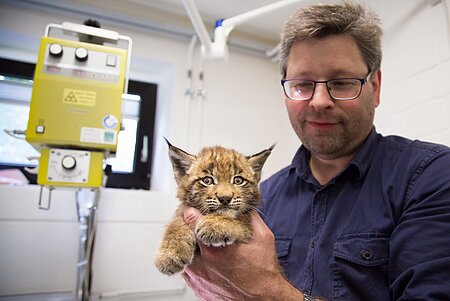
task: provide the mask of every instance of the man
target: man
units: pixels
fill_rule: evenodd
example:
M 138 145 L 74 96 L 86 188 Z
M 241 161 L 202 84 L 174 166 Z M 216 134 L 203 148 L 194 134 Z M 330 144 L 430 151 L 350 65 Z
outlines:
M 201 246 L 201 253 L 185 271 L 185 279 L 202 300 L 314 300 L 316 295 L 331 300 L 450 300 L 450 151 L 448 147 L 391 136 L 383 137 L 375 132 L 373 124 L 374 112 L 380 101 L 381 71 L 381 31 L 377 17 L 360 6 L 345 4 L 311 6 L 300 10 L 289 19 L 282 35 L 281 63 L 286 106 L 292 126 L 302 143 L 291 164 L 261 184 L 263 194 L 262 219 L 254 212 L 252 217 L 254 239 L 250 244 L 216 248 Z M 185 220 L 192 228 L 202 216 L 191 208 L 184 211 Z

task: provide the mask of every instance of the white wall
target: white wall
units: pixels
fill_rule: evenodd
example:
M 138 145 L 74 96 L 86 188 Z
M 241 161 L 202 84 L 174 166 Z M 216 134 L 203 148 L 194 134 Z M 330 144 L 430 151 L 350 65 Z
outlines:
M 132 76 L 136 79 L 153 81 L 159 84 L 158 105 L 158 131 L 155 139 L 159 145 L 155 153 L 153 177 L 159 179 L 152 185 L 162 192 L 127 191 L 106 189 L 101 193 L 100 220 L 94 263 L 94 293 L 112 296 L 121 292 L 142 292 L 141 297 L 134 295 L 133 300 L 195 300 L 189 290 L 180 290 L 184 285 L 179 278 L 168 280 L 157 274 L 152 265 L 153 256 L 162 228 L 176 205 L 172 192 L 171 173 L 161 136 L 165 135 L 175 144 L 195 153 L 203 145 L 219 144 L 236 148 L 246 154 L 257 152 L 277 141 L 277 145 L 264 170 L 264 178 L 289 162 L 298 144 L 297 140 L 290 127 L 283 105 L 277 66 L 263 58 L 232 51 L 229 63 L 206 63 L 204 67 L 207 98 L 188 101 L 185 97 L 188 41 L 173 40 L 149 33 L 106 23 L 104 27 L 132 37 L 134 42 L 132 69 Z M 386 1 L 386 8 L 389 12 L 410 11 L 399 23 L 387 24 L 384 45 L 382 100 L 375 122 L 378 130 L 384 134 L 398 134 L 413 138 L 425 139 L 450 145 L 450 56 L 449 23 L 442 3 L 435 6 L 423 5 L 423 0 L 405 1 Z M 36 207 L 38 195 L 37 187 L 0 187 L 0 295 L 49 291 L 69 291 L 74 289 L 78 234 L 73 191 L 55 191 L 52 207 L 49 212 L 38 211 Z M 40 38 L 47 23 L 82 22 L 82 18 L 30 11 L 0 2 L 0 55 L 33 62 L 36 58 Z M 146 293 L 163 289 L 166 284 L 173 289 L 172 293 L 157 295 Z M 194 66 L 199 70 L 198 56 Z M 119 296 L 117 300 L 126 300 L 126 296 Z M 420 89 L 423 83 L 430 89 Z
M 375 124 L 378 130 L 384 134 L 393 134 L 405 136 L 414 139 L 425 140 L 450 145 L 450 26 L 448 4 L 442 2 L 434 6 L 426 3 L 431 1 L 413 0 L 415 1 L 391 1 L 385 9 L 393 12 L 403 12 L 404 17 L 400 20 L 389 24 L 384 39 L 384 60 L 382 66 L 383 74 L 382 97 L 381 104 L 377 111 Z
M 98 228 L 96 238 L 93 265 L 93 284 L 92 291 L 95 296 L 110 300 L 123 300 L 138 293 L 144 300 L 174 301 L 179 300 L 195 300 L 179 276 L 168 277 L 160 275 L 153 265 L 153 260 L 163 226 L 172 215 L 177 203 L 175 197 L 169 193 L 118 190 L 114 189 L 103 189 L 99 201 Z M 1 186 L 0 213 L 0 301 L 2 295 L 10 295 L 30 293 L 59 292 L 73 292 L 76 281 L 76 266 L 78 259 L 79 225 L 78 227 L 74 190 L 54 190 L 49 211 L 38 210 L 37 205 L 39 194 L 39 187 L 35 185 L 29 186 Z

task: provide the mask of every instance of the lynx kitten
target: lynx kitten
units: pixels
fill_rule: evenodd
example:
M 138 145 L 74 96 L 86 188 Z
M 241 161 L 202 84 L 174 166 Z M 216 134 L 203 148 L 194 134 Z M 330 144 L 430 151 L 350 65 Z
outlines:
M 244 156 L 233 150 L 217 146 L 205 148 L 195 156 L 169 144 L 169 154 L 178 188 L 177 195 L 182 205 L 193 207 L 199 210 L 203 216 L 193 232 L 184 221 L 181 209 L 177 210 L 176 215 L 168 225 L 162 238 L 161 244 L 154 263 L 161 273 L 170 275 L 181 271 L 192 262 L 198 241 L 206 245 L 215 246 L 224 246 L 234 243 L 248 243 L 252 237 L 252 231 L 249 216 L 249 212 L 260 204 L 260 192 L 258 186 L 263 165 L 272 151 L 273 147 L 251 156 Z

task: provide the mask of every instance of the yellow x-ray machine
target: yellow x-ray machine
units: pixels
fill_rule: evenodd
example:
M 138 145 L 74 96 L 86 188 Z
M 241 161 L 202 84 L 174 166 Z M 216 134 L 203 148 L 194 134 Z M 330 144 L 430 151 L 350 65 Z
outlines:
M 130 38 L 111 31 L 96 27 L 64 22 L 62 25 L 52 24 L 47 26 L 45 34 L 42 38 L 35 72 L 26 138 L 41 154 L 39 161 L 38 176 L 38 184 L 42 186 L 39 198 L 39 208 L 48 210 L 50 206 L 51 191 L 57 187 L 77 188 L 76 195 L 81 240 L 76 294 L 79 300 L 88 300 L 90 293 L 90 268 L 95 229 L 95 215 L 97 208 L 100 188 L 103 183 L 104 158 L 115 154 L 121 125 L 122 94 L 127 92 L 128 77 L 132 42 Z M 44 206 L 43 187 L 48 187 L 48 200 Z

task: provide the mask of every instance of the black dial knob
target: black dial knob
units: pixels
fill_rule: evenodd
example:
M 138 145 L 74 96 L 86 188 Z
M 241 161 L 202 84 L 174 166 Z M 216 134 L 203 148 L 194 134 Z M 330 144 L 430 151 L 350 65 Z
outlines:
M 58 58 L 62 56 L 63 52 L 63 47 L 59 44 L 51 44 L 49 47 L 49 52 L 52 57 L 58 57 Z
M 75 51 L 75 56 L 78 61 L 86 61 L 88 57 L 88 50 L 85 48 L 77 48 Z

